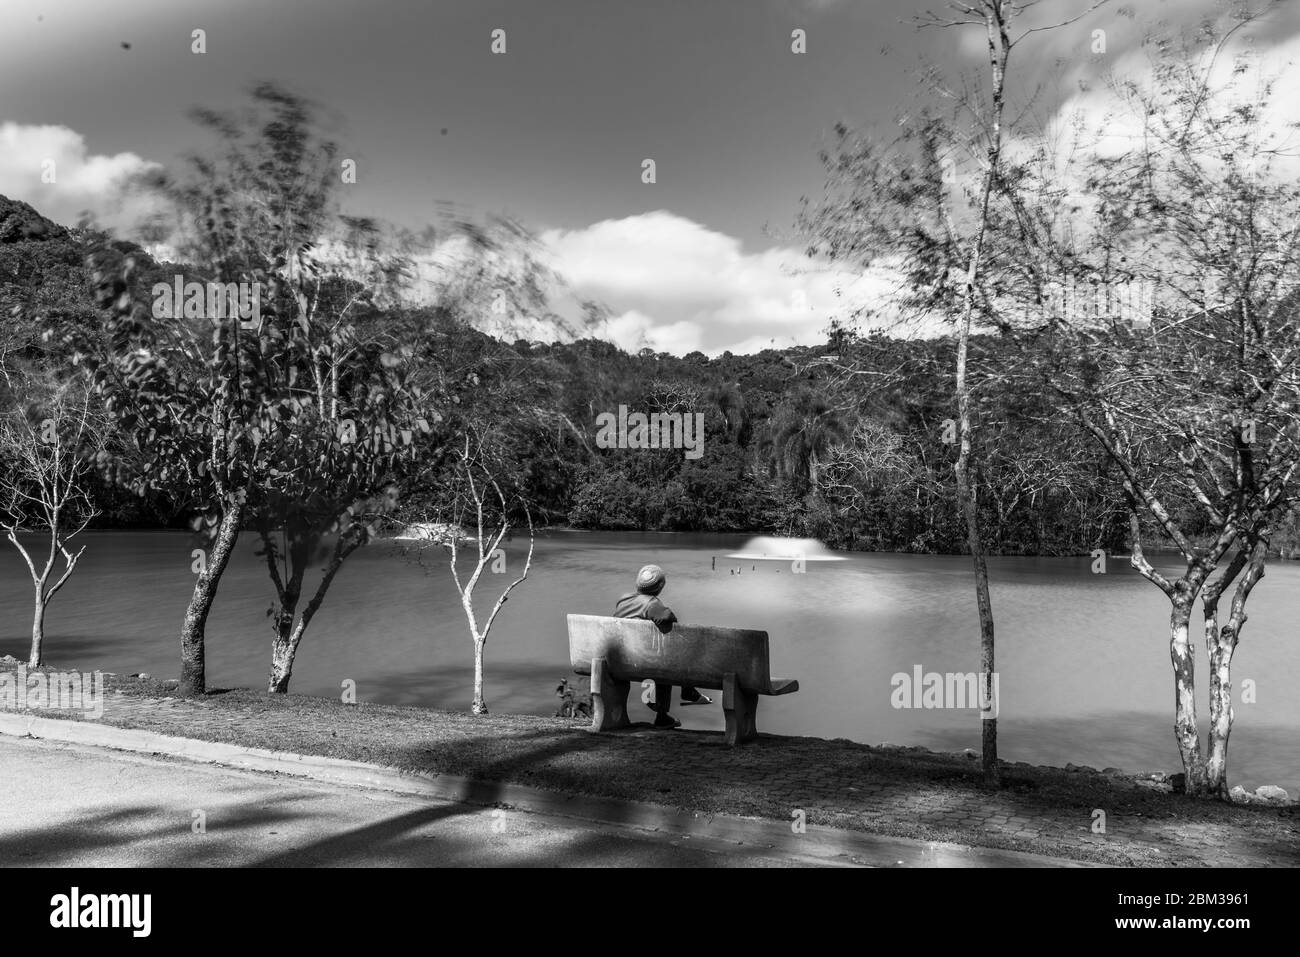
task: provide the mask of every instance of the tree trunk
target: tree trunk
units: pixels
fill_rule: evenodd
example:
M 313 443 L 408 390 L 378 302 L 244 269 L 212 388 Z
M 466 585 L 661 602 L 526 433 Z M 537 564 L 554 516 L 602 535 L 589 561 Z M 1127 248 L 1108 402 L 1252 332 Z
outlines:
M 474 643 L 475 664 L 474 685 L 474 697 L 471 710 L 474 715 L 482 715 L 489 714 L 483 691 L 483 666 L 485 639 L 481 638 L 475 638 Z
M 44 637 L 44 619 L 46 608 L 46 603 L 42 584 L 37 585 L 36 589 L 31 636 L 31 645 L 29 655 L 28 666 L 33 668 L 38 667 L 42 664 L 42 649 Z
M 969 395 L 965 382 L 961 381 L 958 398 L 963 424 L 963 442 L 955 468 L 959 497 L 975 573 L 977 606 L 979 619 L 982 701 L 994 704 L 993 714 L 998 714 L 993 693 L 995 669 L 995 638 L 986 560 L 978 519 L 978 505 L 975 491 L 969 480 L 970 434 L 968 405 Z M 997 749 L 997 717 L 982 717 L 981 730 L 982 768 L 987 782 L 996 783 L 999 777 Z M 959 342 L 959 380 L 965 379 L 966 339 L 964 335 Z
M 268 693 L 287 693 L 297 651 L 308 627 L 321 606 L 332 581 L 344 562 L 361 544 L 364 539 L 344 533 L 337 542 L 315 592 L 295 622 L 295 613 L 301 593 L 301 587 L 310 553 L 306 547 L 294 548 L 290 553 L 293 566 L 290 582 L 282 597 L 282 605 L 272 649 L 272 664 L 268 684 Z
M 983 215 L 979 236 L 969 264 L 964 294 L 963 312 L 958 325 L 955 378 L 958 419 L 959 452 L 954 468 L 959 504 L 964 520 L 967 542 L 973 562 L 980 633 L 981 680 L 985 702 L 990 702 L 995 670 L 995 639 L 985 553 L 979 523 L 977 494 L 970 477 L 973 437 L 968 361 L 974 289 L 982 248 L 992 173 L 997 159 L 996 154 L 991 157 L 990 171 L 986 174 L 983 195 Z M 981 730 L 982 769 L 987 783 L 996 784 L 999 778 L 997 747 L 997 718 L 982 715 Z
M 1205 772 L 1196 717 L 1194 652 L 1189 639 L 1192 598 L 1183 584 L 1179 583 L 1178 590 L 1172 599 L 1170 651 L 1175 681 L 1175 735 L 1184 770 L 1186 794 L 1199 797 L 1205 790 Z
M 960 448 L 955 468 L 957 487 L 976 578 L 976 595 L 980 622 L 982 683 L 986 702 L 991 701 L 995 670 L 994 647 L 994 626 L 984 549 L 980 532 L 976 494 L 970 475 L 973 429 L 968 364 L 969 343 L 974 309 L 975 285 L 979 277 L 986 234 L 989 227 L 990 200 L 1000 165 L 1002 123 L 1006 67 L 1011 48 L 1002 4 L 984 11 L 991 73 L 991 110 L 986 162 L 980 193 L 978 226 L 967 264 L 961 313 L 958 323 L 955 380 Z M 997 718 L 982 715 L 982 766 L 986 783 L 997 784 L 999 777 L 997 750 Z
M 330 403 L 329 416 L 331 421 L 336 421 L 338 416 L 339 381 L 338 380 L 338 363 L 335 358 L 333 344 L 330 347 Z
M 1231 702 L 1231 662 L 1237 639 L 1230 625 L 1225 625 L 1213 641 L 1208 638 L 1210 679 L 1209 686 L 1210 723 L 1205 775 L 1206 794 L 1226 799 L 1228 794 L 1226 775 L 1228 740 L 1234 718 Z
M 272 658 L 267 687 L 268 693 L 287 693 L 299 637 L 295 626 L 302 587 L 310 552 L 306 529 L 295 523 L 286 523 L 284 533 L 286 542 L 284 558 L 287 578 L 282 580 L 277 567 L 274 541 L 275 531 L 266 526 L 259 529 L 269 570 L 276 589 L 279 604 L 273 624 Z
M 1252 588 L 1264 575 L 1266 543 L 1261 541 L 1252 547 L 1245 577 L 1238 586 L 1232 601 L 1229 617 L 1221 628 L 1217 628 L 1217 602 L 1205 601 L 1206 637 L 1210 675 L 1209 688 L 1210 722 L 1205 771 L 1206 794 L 1227 800 L 1229 792 L 1227 778 L 1227 748 L 1234 717 L 1232 706 L 1231 662 L 1246 620 L 1245 605 Z
M 271 670 L 267 689 L 269 693 L 287 693 L 292 673 L 297 648 L 301 640 L 304 626 L 300 623 L 289 635 L 278 634 L 273 642 Z
M 217 535 L 206 558 L 203 571 L 199 573 L 184 620 L 181 635 L 181 669 L 179 693 L 183 696 L 201 695 L 206 691 L 205 651 L 204 647 L 206 622 L 222 576 L 238 538 L 245 510 L 243 501 L 227 500 L 224 504 Z

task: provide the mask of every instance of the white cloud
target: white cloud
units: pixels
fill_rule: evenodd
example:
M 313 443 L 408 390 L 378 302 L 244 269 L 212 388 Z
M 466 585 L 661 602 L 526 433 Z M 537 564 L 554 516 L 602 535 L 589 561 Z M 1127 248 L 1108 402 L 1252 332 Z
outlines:
M 628 352 L 635 352 L 648 347 L 657 352 L 667 352 L 681 355 L 701 349 L 703 341 L 703 330 L 695 323 L 686 321 L 664 324 L 637 310 L 628 310 L 607 320 L 603 331 L 606 338 Z
M 0 194 L 29 203 L 41 214 L 63 225 L 75 225 L 86 211 L 91 213 L 100 224 L 109 227 L 129 226 L 153 206 L 147 197 L 133 193 L 130 188 L 143 175 L 160 168 L 159 164 L 148 161 L 131 152 L 103 155 L 90 153 L 84 137 L 64 125 L 29 125 L 6 122 L 0 125 Z M 44 182 L 51 174 L 54 182 Z
M 1291 181 L 1300 174 L 1300 159 L 1296 154 L 1300 135 L 1295 128 L 1295 104 L 1300 98 L 1300 73 L 1295 66 L 1300 57 L 1300 18 L 1286 24 L 1262 20 L 1237 35 L 1219 52 L 1205 45 L 1191 52 L 1189 65 L 1197 75 L 1208 73 L 1209 109 L 1220 117 L 1241 106 L 1259 111 L 1259 151 L 1270 163 L 1270 176 Z M 1080 211 L 1071 227 L 1081 241 L 1091 225 L 1095 199 L 1084 187 L 1084 176 L 1093 158 L 1111 159 L 1140 148 L 1149 134 L 1147 127 L 1160 121 L 1148 118 L 1130 89 L 1142 96 L 1152 95 L 1160 44 L 1130 45 L 1114 55 L 1108 76 L 1086 83 L 1062 102 L 1046 129 L 1055 180 L 1069 191 Z M 1007 153 L 1027 160 L 1038 143 L 1030 138 L 1009 141 Z M 1203 0 L 1179 0 L 1183 8 L 1204 7 Z M 1274 84 L 1266 103 L 1261 95 L 1265 84 Z M 1197 158 L 1207 166 L 1214 161 L 1207 152 Z M 1168 51 L 1171 56 L 1180 56 L 1176 43 Z M 1220 20 L 1220 31 L 1230 21 Z
M 857 306 L 884 303 L 892 284 L 885 274 L 862 275 L 811 261 L 799 250 L 783 247 L 747 253 L 739 240 L 662 209 L 617 220 L 606 220 L 578 230 L 548 230 L 539 237 L 553 255 L 554 266 L 579 295 L 604 302 L 615 316 L 608 323 L 609 338 L 625 348 L 645 347 L 681 354 L 698 349 L 709 354 L 765 349 L 774 338 L 779 344 L 811 344 L 825 340 L 825 330 L 832 317 L 846 319 Z

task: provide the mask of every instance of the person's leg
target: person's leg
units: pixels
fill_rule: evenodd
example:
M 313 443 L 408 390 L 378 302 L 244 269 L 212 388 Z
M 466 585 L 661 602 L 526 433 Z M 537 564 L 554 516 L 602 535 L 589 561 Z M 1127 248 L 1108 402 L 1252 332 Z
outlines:
M 681 693 L 682 702 L 691 704 L 700 703 L 711 703 L 712 699 L 692 686 L 682 686 Z
M 654 725 L 659 728 L 675 728 L 680 726 L 680 722 L 670 714 L 670 708 L 673 688 L 671 684 L 655 681 L 655 702 L 653 709 L 656 713 Z
M 672 698 L 673 686 L 667 683 L 657 681 L 654 683 L 655 689 L 655 702 L 652 708 L 657 714 L 665 714 L 669 712 Z

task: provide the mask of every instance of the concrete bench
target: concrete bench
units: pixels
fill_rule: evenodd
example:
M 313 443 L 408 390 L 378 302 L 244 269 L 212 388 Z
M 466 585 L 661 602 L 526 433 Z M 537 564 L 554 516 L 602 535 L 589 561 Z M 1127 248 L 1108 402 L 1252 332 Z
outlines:
M 569 614 L 567 618 L 571 664 L 575 673 L 590 676 L 593 707 L 592 731 L 606 731 L 628 726 L 627 699 L 631 683 L 649 679 L 722 691 L 727 743 L 733 746 L 757 737 L 755 719 L 758 695 L 784 695 L 798 690 L 798 681 L 770 677 L 768 635 L 765 631 L 678 624 L 666 635 L 648 620 Z

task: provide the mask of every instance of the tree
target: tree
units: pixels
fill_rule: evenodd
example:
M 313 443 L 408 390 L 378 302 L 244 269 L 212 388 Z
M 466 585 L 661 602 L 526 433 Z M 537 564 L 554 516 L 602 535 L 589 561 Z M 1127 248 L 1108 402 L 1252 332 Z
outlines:
M 721 436 L 742 446 L 748 444 L 752 423 L 745 396 L 737 383 L 731 382 L 722 382 L 709 390 L 705 397 L 705 402 L 711 413 L 721 420 Z
M 71 551 L 71 543 L 98 513 L 87 484 L 94 460 L 104 448 L 106 426 L 89 392 L 78 378 L 59 381 L 48 371 L 13 372 L 0 355 L 6 410 L 0 416 L 0 516 L 7 538 L 23 558 L 33 582 L 34 595 L 29 667 L 42 665 L 45 614 L 52 598 L 69 581 L 86 546 Z M 43 532 L 48 543 L 43 564 L 19 538 L 23 532 Z M 59 557 L 64 569 L 53 579 Z
M 299 343 L 282 275 L 303 267 L 299 254 L 322 215 L 319 189 L 300 183 L 293 200 L 268 211 L 260 185 L 292 169 L 306 147 L 273 116 L 264 127 L 260 150 L 246 153 L 237 127 L 221 116 L 198 110 L 198 120 L 230 138 L 225 154 L 191 156 L 189 178 L 178 182 L 161 176 L 153 186 L 173 204 L 179 223 L 174 242 L 193 268 L 167 277 L 144 253 L 99 239 L 87 256 L 98 306 L 109 311 L 101 332 L 50 315 L 48 335 L 61 337 L 74 365 L 85 370 L 119 426 L 123 447 L 108 465 L 113 478 L 140 493 L 155 491 L 194 517 L 194 528 L 207 534 L 208 545 L 199 556 L 194 590 L 181 627 L 181 695 L 202 694 L 206 687 L 205 646 L 206 622 L 238 537 L 273 468 L 274 437 L 289 429 L 297 407 L 284 390 L 296 364 L 285 357 Z M 206 283 L 210 296 L 169 303 L 160 294 L 175 281 Z M 254 90 L 255 105 L 294 112 L 295 104 L 274 87 L 263 84 Z M 258 307 L 256 316 L 241 317 L 226 298 L 217 303 L 210 293 L 234 288 Z M 148 285 L 153 303 L 146 305 L 142 285 Z M 141 270 L 151 273 L 141 285 Z
M 130 275 L 111 281 L 102 269 L 96 278 L 116 313 L 106 342 L 81 342 L 77 353 L 130 433 L 138 467 L 128 478 L 198 512 L 213 541 L 204 555 L 182 632 L 182 693 L 202 692 L 204 627 L 221 576 L 246 523 L 257 529 L 275 593 L 270 691 L 286 691 L 299 644 L 342 563 L 373 534 L 374 510 L 388 507 L 396 469 L 431 430 L 423 393 L 413 380 L 414 350 L 385 333 L 375 316 L 391 303 L 405 275 L 406 256 L 382 242 L 377 225 L 368 220 L 334 216 L 335 145 L 317 136 L 311 103 L 270 83 L 253 87 L 251 109 L 239 117 L 195 110 L 200 125 L 216 134 L 220 148 L 192 158 L 189 178 L 157 184 L 172 199 L 182 223 L 176 240 L 201 273 L 252 292 L 258 315 L 192 314 L 190 308 L 154 309 L 151 323 L 130 292 Z M 306 568 L 320 555 L 325 537 L 332 536 L 319 583 L 301 610 Z M 277 547 L 275 530 L 284 530 L 285 549 Z
M 436 520 L 422 522 L 423 527 L 438 531 L 431 540 L 413 545 L 418 558 L 430 547 L 445 547 L 451 575 L 460 597 L 474 651 L 473 715 L 488 714 L 483 687 L 485 649 L 490 630 L 512 591 L 525 580 L 531 567 L 535 539 L 531 512 L 526 501 L 515 492 L 506 492 L 512 483 L 504 477 L 510 470 L 495 456 L 491 438 L 466 436 L 436 494 L 440 500 L 433 511 Z M 485 570 L 504 574 L 506 558 L 501 546 L 517 523 L 521 511 L 529 533 L 529 547 L 522 572 L 505 586 L 483 620 L 474 609 L 474 593 Z M 471 542 L 469 577 L 463 577 L 458 562 Z
M 403 386 L 348 395 L 343 411 L 351 414 L 344 422 L 362 421 L 366 428 L 358 435 L 336 428 L 334 422 L 307 417 L 279 441 L 278 468 L 271 472 L 272 486 L 263 492 L 253 520 L 261 541 L 261 550 L 275 591 L 276 602 L 269 610 L 274 634 L 268 692 L 287 693 L 297 652 L 308 628 L 342 565 L 355 551 L 370 542 L 397 503 L 398 481 L 404 465 L 413 461 L 422 438 L 431 432 L 431 425 L 406 401 L 416 395 Z M 318 561 L 324 561 L 315 590 L 300 610 L 307 570 Z
M 1063 172 L 1046 151 L 1008 193 L 1019 229 L 1005 238 L 1026 268 L 1007 296 L 1020 304 L 1005 309 L 1007 328 L 1039 362 L 1044 388 L 1116 464 L 1124 491 L 1131 533 L 1132 565 L 1170 600 L 1169 651 L 1175 686 L 1175 733 L 1188 795 L 1227 798 L 1227 745 L 1232 726 L 1231 663 L 1246 620 L 1246 603 L 1264 571 L 1270 534 L 1296 499 L 1300 444 L 1300 192 L 1286 163 L 1285 141 L 1296 125 L 1269 128 L 1270 81 L 1241 90 L 1239 77 L 1249 73 L 1249 57 L 1218 69 L 1234 36 L 1256 18 L 1248 13 L 1201 49 L 1166 55 L 1146 89 L 1132 83 L 1120 87 L 1133 111 L 1134 147 L 1112 157 L 1086 152 Z M 1052 282 L 1089 289 L 1149 288 L 1152 308 L 1113 307 L 1063 308 L 1060 302 L 1044 306 L 1044 290 Z M 1192 614 L 1199 598 L 1210 669 L 1208 738 L 1204 750 L 1197 720 Z M 1152 538 L 1175 545 L 1184 562 L 1178 575 L 1163 574 L 1146 558 L 1144 544 Z M 1220 600 L 1233 587 L 1227 618 L 1221 618 Z M 1069 179 L 1075 163 L 1085 164 L 1086 176 Z
M 295 658 L 307 630 L 344 561 L 373 538 L 384 518 L 396 509 L 400 482 L 435 437 L 434 426 L 442 416 L 426 403 L 426 393 L 414 379 L 414 350 L 396 342 L 373 341 L 355 345 L 341 375 L 333 377 L 324 414 L 316 405 L 310 392 L 285 385 L 295 412 L 274 438 L 274 466 L 270 468 L 253 519 L 277 600 L 269 611 L 274 633 L 268 692 L 287 692 Z M 307 569 L 318 561 L 324 561 L 316 588 L 300 611 Z M 296 353 L 299 371 L 314 354 L 309 336 Z M 304 373 L 298 381 L 311 382 Z
M 849 430 L 839 411 L 828 399 L 806 387 L 778 409 L 771 424 L 772 455 L 779 471 L 790 479 L 796 492 L 802 494 L 816 488 L 822 462 L 834 444 L 847 438 Z
M 279 419 L 264 434 L 257 504 L 249 510 L 276 596 L 270 611 L 273 636 L 268 691 L 287 693 L 296 655 L 307 630 L 345 560 L 371 539 L 383 514 L 394 506 L 399 471 L 414 460 L 436 417 L 419 383 L 417 355 L 385 313 L 398 305 L 412 268 L 403 244 L 386 238 L 378 223 L 368 218 L 334 215 L 337 146 L 317 133 L 314 106 L 303 98 L 268 83 L 253 90 L 253 110 L 241 118 L 201 112 L 198 117 L 223 143 L 224 165 L 203 168 L 204 177 L 189 191 L 192 198 L 239 194 L 238 220 L 261 262 L 269 263 L 275 311 L 284 318 L 267 387 L 274 396 Z M 324 561 L 317 585 L 300 609 L 309 565 Z
M 179 315 L 152 318 L 134 288 L 136 261 L 113 262 L 110 251 L 91 254 L 100 304 L 109 310 L 104 340 L 92 339 L 76 328 L 63 328 L 75 364 L 86 371 L 117 425 L 122 448 L 105 463 L 109 477 L 142 495 L 151 490 L 196 516 L 192 526 L 206 536 L 207 546 L 197 558 L 195 586 L 181 626 L 180 694 L 197 696 L 206 690 L 205 632 L 208 615 L 247 514 L 250 492 L 255 491 L 256 460 L 263 432 L 256 423 L 269 424 L 275 415 L 265 384 L 268 358 L 257 336 L 240 333 L 238 317 L 217 320 L 214 329 Z
M 826 199 L 801 219 L 814 238 L 810 251 L 868 266 L 889 263 L 905 280 L 899 304 L 911 316 L 937 314 L 953 324 L 956 338 L 955 387 L 957 457 L 953 466 L 967 546 L 972 558 L 979 621 L 982 701 L 991 702 L 995 676 L 995 635 L 973 454 L 976 430 L 970 357 L 972 331 L 983 312 L 987 274 L 999 272 L 999 264 L 990 264 L 988 246 L 998 213 L 994 206 L 1007 172 L 1004 157 L 1008 68 L 1013 50 L 1030 35 L 1048 27 L 1018 28 L 1015 24 L 1028 5 L 1006 0 L 973 0 L 951 3 L 948 15 L 928 14 L 919 21 L 920 27 L 973 28 L 982 32 L 987 51 L 988 81 L 983 96 L 953 93 L 935 77 L 931 91 L 955 103 L 964 130 L 924 109 L 918 121 L 905 120 L 902 136 L 885 147 L 851 134 L 843 124 L 837 126 L 837 149 L 822 153 L 828 176 Z M 990 783 L 998 781 L 997 719 L 984 713 L 981 727 L 983 772 Z M 969 176 L 958 173 L 969 156 L 977 170 Z M 1101 4 L 1102 0 L 1056 27 L 1073 23 Z

